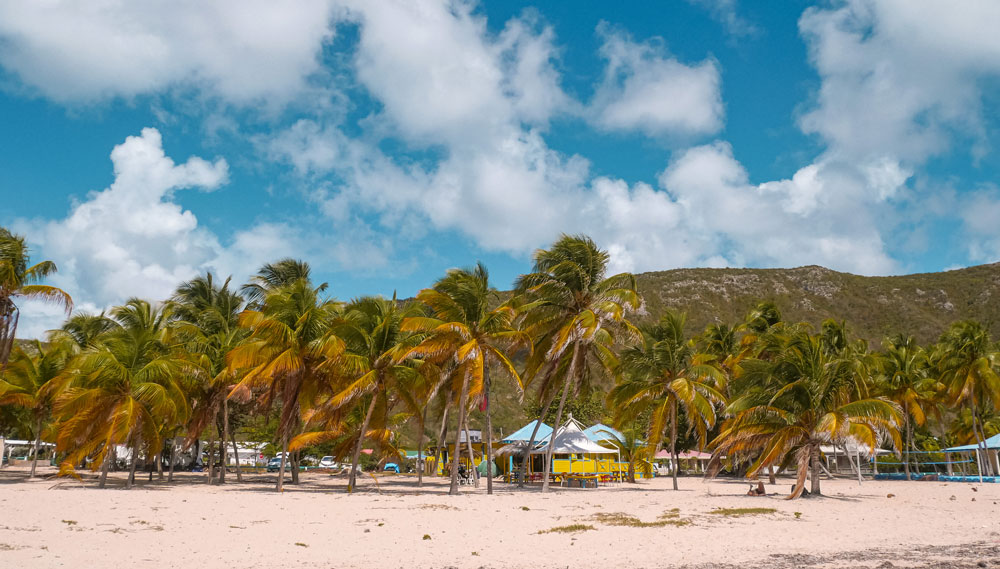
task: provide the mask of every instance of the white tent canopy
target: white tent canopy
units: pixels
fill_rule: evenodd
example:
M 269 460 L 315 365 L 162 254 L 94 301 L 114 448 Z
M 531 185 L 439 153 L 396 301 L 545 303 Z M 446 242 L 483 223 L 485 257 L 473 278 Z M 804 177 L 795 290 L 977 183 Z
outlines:
M 570 417 L 566 424 L 559 428 L 553 438 L 554 454 L 618 454 L 618 450 L 605 447 L 589 439 L 578 422 Z M 532 455 L 546 454 L 550 442 L 546 441 L 543 445 L 531 451 Z

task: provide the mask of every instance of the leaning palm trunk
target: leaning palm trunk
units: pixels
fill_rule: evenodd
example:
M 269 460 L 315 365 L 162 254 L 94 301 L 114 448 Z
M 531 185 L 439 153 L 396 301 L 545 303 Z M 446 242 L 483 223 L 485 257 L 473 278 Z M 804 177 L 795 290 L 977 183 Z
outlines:
M 485 437 L 484 447 L 486 464 L 487 494 L 493 494 L 493 464 L 492 441 L 492 429 L 490 409 L 491 402 L 490 399 L 490 382 L 488 369 L 484 369 L 485 397 Z
M 791 493 L 786 499 L 795 499 L 801 496 L 804 490 L 809 466 L 809 462 L 810 454 L 807 446 L 802 446 L 797 452 L 797 477 Z
M 238 449 L 234 433 L 230 429 L 229 434 L 233 449 L 235 460 L 235 469 L 238 483 L 242 483 L 242 475 L 239 456 Z
M 206 470 L 207 474 L 206 481 L 210 486 L 212 483 L 212 479 L 214 463 L 214 434 L 210 432 L 207 451 L 207 461 L 208 459 Z M 280 478 L 279 480 L 279 487 L 280 485 Z
M 903 416 L 906 436 L 906 440 L 904 444 L 905 448 L 904 469 L 906 480 L 911 480 L 910 465 L 910 452 L 911 438 L 912 436 L 910 426 L 910 418 L 908 412 L 908 404 L 904 402 L 903 411 Z
M 561 425 L 562 415 L 567 397 L 571 386 L 575 378 L 576 367 L 579 350 L 579 342 L 575 342 L 569 367 L 557 411 L 553 428 L 553 432 L 549 442 L 545 457 L 545 463 L 543 467 L 543 474 L 542 493 L 547 492 L 549 488 L 549 484 L 556 437 L 558 430 Z
M 469 458 L 470 469 L 474 484 L 477 489 L 479 487 L 478 470 L 476 467 L 474 460 L 474 452 L 471 441 L 471 438 L 468 426 L 468 416 L 467 414 L 464 429 L 466 441 L 466 445 Z
M 139 449 L 137 444 L 132 449 L 131 455 L 130 466 L 128 476 L 126 482 L 126 489 L 131 489 L 134 483 L 135 479 L 135 475 L 138 459 Z
M 985 436 L 975 408 L 971 408 L 974 433 L 977 439 L 977 452 L 981 458 L 979 462 L 980 465 L 979 470 L 980 483 L 983 477 L 985 473 L 988 477 L 992 471 L 991 465 L 989 463 L 989 457 L 985 440 Z
M 530 455 L 536 439 L 539 429 L 543 419 L 547 414 L 554 399 L 554 393 L 548 396 L 538 419 L 537 419 L 528 443 L 523 452 L 518 483 L 518 488 L 523 488 L 526 480 L 527 470 L 530 459 Z
M 222 410 L 222 425 L 221 436 L 219 444 L 220 450 L 220 468 L 219 483 L 224 485 L 228 461 L 227 442 L 229 438 L 229 425 L 228 398 L 223 397 Z
M 39 414 L 36 421 L 36 433 L 33 450 L 32 464 L 29 477 L 34 478 L 36 474 L 36 470 L 40 445 L 40 437 L 42 425 L 42 418 Z
M 422 486 L 423 471 L 425 466 L 422 449 L 423 445 L 427 415 L 429 404 L 425 406 L 421 415 L 417 443 L 417 460 L 416 467 L 418 476 L 417 485 L 418 487 Z
M 678 490 L 678 481 L 679 459 L 676 449 L 677 435 L 677 420 L 678 404 L 675 397 L 672 402 L 671 417 L 671 446 L 672 476 L 673 490 Z
M 373 395 L 371 403 L 369 405 L 358 436 L 358 440 L 353 453 L 350 473 L 349 474 L 349 481 L 347 490 L 349 494 L 354 491 L 356 483 L 356 473 L 359 461 L 363 443 L 366 432 L 377 402 L 377 398 Z
M 288 459 L 288 428 L 283 429 L 282 438 L 282 457 L 280 463 L 276 488 L 277 492 L 283 492 L 284 474 L 286 463 Z
M 463 381 L 460 396 L 458 421 L 456 431 L 454 450 L 452 460 L 451 476 L 449 494 L 454 495 L 458 495 L 458 471 L 460 460 L 460 448 L 462 428 L 466 419 L 469 394 L 469 377 L 468 372 L 463 374 Z
M 109 470 L 112 459 L 112 449 L 106 449 L 104 459 L 102 462 L 101 472 L 98 486 L 102 489 L 106 487 L 106 483 Z
M 439 469 L 439 465 L 444 461 L 444 453 L 447 447 L 446 442 L 446 438 L 447 420 L 450 407 L 446 402 L 443 407 L 441 425 L 438 436 L 434 464 L 435 473 Z

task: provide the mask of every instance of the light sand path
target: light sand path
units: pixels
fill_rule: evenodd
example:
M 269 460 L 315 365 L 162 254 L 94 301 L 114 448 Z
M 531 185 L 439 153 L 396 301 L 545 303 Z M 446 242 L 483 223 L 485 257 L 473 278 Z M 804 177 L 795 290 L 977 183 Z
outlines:
M 557 489 L 546 496 L 536 490 L 514 491 L 501 482 L 494 497 L 466 487 L 459 497 L 448 496 L 446 482 L 433 478 L 419 491 L 412 476 L 380 477 L 381 494 L 369 478 L 355 495 L 344 495 L 345 480 L 322 473 L 303 474 L 303 484 L 278 495 L 269 483 L 275 475 L 248 476 L 251 482 L 208 487 L 202 475 L 183 473 L 178 484 L 145 483 L 130 491 L 120 489 L 98 490 L 90 477 L 84 483 L 63 479 L 25 480 L 23 471 L 8 468 L 0 472 L 0 567 L 113 567 L 133 562 L 158 567 L 456 567 L 659 567 L 720 564 L 778 567 L 838 565 L 876 566 L 892 558 L 913 566 L 941 551 L 943 559 L 962 557 L 946 547 L 979 542 L 978 549 L 963 549 L 972 565 L 1000 545 L 1000 486 L 933 482 L 858 482 L 844 479 L 823 482 L 824 498 L 787 501 L 778 496 L 746 497 L 747 483 L 683 478 L 680 492 L 671 491 L 668 479 L 597 489 Z M 677 519 L 691 522 L 682 526 L 616 527 L 594 519 L 595 514 L 622 513 L 650 523 L 676 507 Z M 736 517 L 711 514 L 715 508 L 774 508 L 776 513 Z M 538 533 L 567 524 L 589 524 L 597 529 L 575 533 Z M 787 490 L 792 481 L 782 480 L 767 491 Z M 902 553 L 924 546 L 934 547 L 916 552 L 907 563 Z

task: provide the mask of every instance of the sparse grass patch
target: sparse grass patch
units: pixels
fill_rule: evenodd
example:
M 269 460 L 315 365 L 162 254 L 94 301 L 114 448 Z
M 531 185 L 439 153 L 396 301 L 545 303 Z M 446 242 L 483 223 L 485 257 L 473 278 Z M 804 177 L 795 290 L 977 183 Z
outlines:
M 729 517 L 735 517 L 751 515 L 757 515 L 772 514 L 778 511 L 774 508 L 767 508 L 757 507 L 755 508 L 718 508 L 709 512 L 711 514 L 721 515 Z
M 309 547 L 306 543 L 300 542 L 295 542 L 295 544 L 294 545 L 305 548 Z
M 526 506 L 521 506 L 521 510 L 526 511 L 530 511 L 530 508 Z
M 428 534 L 424 534 L 422 538 L 424 540 L 430 540 L 432 539 L 430 535 Z
M 794 512 L 794 515 L 796 519 L 800 519 L 802 515 L 802 512 Z
M 674 512 L 669 512 L 662 515 L 657 521 L 651 522 L 645 522 L 633 516 L 623 513 L 599 513 L 595 514 L 590 518 L 606 525 L 645 528 L 653 527 L 678 526 L 682 526 L 690 524 L 690 520 L 685 520 L 677 519 L 678 514 Z
M 417 507 L 422 509 L 433 510 L 458 510 L 458 508 L 444 504 L 423 504 Z
M 70 526 L 78 525 L 76 524 L 79 523 L 75 520 L 69 520 L 63 519 L 62 522 Z
M 554 533 L 573 533 L 592 530 L 596 530 L 596 528 L 592 525 L 576 523 L 578 524 L 574 524 L 554 527 L 547 530 L 542 530 L 537 533 L 539 534 Z

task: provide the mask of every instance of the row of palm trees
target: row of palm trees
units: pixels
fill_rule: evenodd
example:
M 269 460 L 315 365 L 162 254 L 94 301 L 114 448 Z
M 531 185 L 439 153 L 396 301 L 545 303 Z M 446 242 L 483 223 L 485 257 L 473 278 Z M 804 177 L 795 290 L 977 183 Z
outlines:
M 28 408 L 36 444 L 46 427 L 55 435 L 61 474 L 73 475 L 81 465 L 99 471 L 102 487 L 119 444 L 130 449 L 130 486 L 140 455 L 159 466 L 164 452 L 172 473 L 175 452 L 207 433 L 218 433 L 220 450 L 236 440 L 231 428 L 233 411 L 275 414 L 282 460 L 276 489 L 284 488 L 285 461 L 292 461 L 292 483 L 298 482 L 297 453 L 313 444 L 330 443 L 335 454 L 352 459 L 347 489 L 353 492 L 362 448 L 372 444 L 385 456 L 398 452 L 396 433 L 405 422 L 416 423 L 418 453 L 423 454 L 428 421 L 435 413 L 441 424 L 434 456 L 441 456 L 449 414 L 455 412 L 450 492 L 457 493 L 461 442 L 472 455 L 468 434 L 471 410 L 482 410 L 485 458 L 492 462 L 491 394 L 498 379 L 538 398 L 544 418 L 555 404 L 555 424 L 561 424 L 566 406 L 578 392 L 607 386 L 608 420 L 646 440 L 636 459 L 668 445 L 676 465 L 679 441 L 689 433 L 698 447 L 712 449 L 718 464 L 754 477 L 764 470 L 794 468 L 798 475 L 793 497 L 802 493 L 807 476 L 819 494 L 819 446 L 853 441 L 909 452 L 928 419 L 970 418 L 972 439 L 984 438 L 1000 399 L 993 344 L 984 328 L 975 322 L 956 323 L 932 348 L 922 349 L 909 338 L 890 339 L 883 352 L 871 352 L 863 342 L 850 342 L 844 325 L 828 320 L 817 333 L 805 324 L 784 323 L 773 303 L 759 304 L 739 326 L 712 325 L 697 337 L 686 336 L 683 314 L 668 312 L 652 324 L 637 327 L 632 320 L 648 318 L 632 274 L 607 275 L 609 256 L 586 236 L 562 236 L 552 247 L 535 252 L 532 272 L 518 278 L 512 294 L 497 293 L 484 266 L 452 270 L 411 301 L 365 296 L 343 304 L 327 296 L 327 285 L 313 283 L 308 264 L 290 258 L 266 265 L 239 290 L 209 274 L 181 284 L 167 302 L 133 299 L 100 315 L 73 315 L 43 343 L 12 345 L 9 361 L 1 358 L 0 404 Z M 40 297 L 71 304 L 68 294 L 37 282 L 56 268 L 50 262 L 30 266 L 23 238 L 0 231 L 0 318 L 16 323 L 15 298 Z M 542 490 L 547 491 L 553 448 L 548 446 Z M 520 462 L 525 469 L 539 424 Z M 939 413 L 943 405 L 965 413 Z

